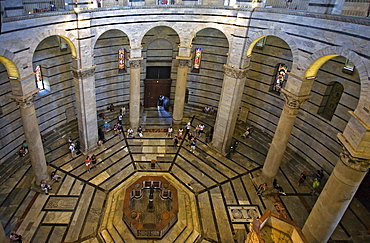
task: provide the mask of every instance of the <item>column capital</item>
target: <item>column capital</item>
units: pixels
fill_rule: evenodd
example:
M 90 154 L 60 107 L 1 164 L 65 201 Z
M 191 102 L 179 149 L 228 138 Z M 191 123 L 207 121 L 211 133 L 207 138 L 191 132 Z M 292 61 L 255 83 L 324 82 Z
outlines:
M 142 58 L 137 58 L 133 59 L 129 59 L 130 68 L 140 68 L 142 65 Z
M 292 110 L 298 110 L 303 103 L 307 101 L 311 96 L 311 95 L 298 96 L 294 94 L 290 93 L 290 92 L 283 88 L 281 91 L 282 96 L 283 95 L 285 102 L 286 100 L 285 107 L 286 107 Z
M 225 75 L 233 78 L 240 79 L 245 78 L 247 74 L 248 68 L 242 69 L 233 67 L 226 64 L 224 64 L 224 71 Z
M 95 65 L 89 68 L 83 69 L 72 69 L 73 74 L 74 78 L 83 79 L 90 77 L 94 75 L 96 66 Z
M 11 100 L 14 100 L 20 108 L 27 108 L 32 106 L 34 101 L 35 96 L 36 96 L 39 91 L 39 89 L 36 89 L 31 92 L 25 95 L 21 96 L 15 95 L 11 95 L 9 96 Z
M 343 163 L 349 167 L 355 170 L 362 172 L 368 172 L 368 171 L 370 167 L 370 160 L 368 159 L 361 158 L 352 156 L 348 149 L 342 144 L 342 151 L 340 154 L 340 158 Z
M 190 62 L 190 60 L 188 59 L 178 59 L 178 66 L 181 67 L 188 67 Z

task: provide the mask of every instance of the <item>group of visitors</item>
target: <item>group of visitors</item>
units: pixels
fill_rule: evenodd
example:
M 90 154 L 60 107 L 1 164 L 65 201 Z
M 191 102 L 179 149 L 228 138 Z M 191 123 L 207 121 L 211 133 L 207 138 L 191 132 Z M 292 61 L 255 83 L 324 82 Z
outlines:
M 90 157 L 91 156 L 87 156 L 84 162 L 86 167 L 86 172 L 90 172 L 91 169 L 96 167 L 97 161 L 97 156 L 94 154 Z
M 216 111 L 214 107 L 212 107 L 206 106 L 203 110 L 204 113 L 214 115 Z
M 58 175 L 57 176 L 57 171 L 53 171 L 52 173 L 51 171 L 50 178 L 50 183 L 51 181 L 50 185 L 47 180 L 42 180 L 40 186 L 42 191 L 44 191 L 47 196 L 49 194 L 47 193 L 51 190 L 52 190 L 51 184 L 54 184 L 52 183 L 57 182 L 57 184 L 62 177 Z
M 194 153 L 197 145 L 197 137 L 201 137 L 202 133 L 204 133 L 205 126 L 204 124 L 200 124 L 195 127 L 195 136 L 191 130 L 192 126 L 191 122 L 188 122 L 185 126 L 187 136 L 185 139 L 183 134 L 185 130 L 181 127 L 179 128 L 178 133 L 173 139 L 173 147 L 175 147 L 175 148 L 180 146 L 180 140 L 183 139 L 187 142 L 190 147 L 190 152 Z M 173 129 L 170 125 L 167 132 L 167 137 L 172 137 Z
M 80 154 L 82 152 L 80 151 L 81 147 L 79 141 L 77 141 L 74 143 L 72 138 L 73 137 L 69 136 L 68 141 L 68 148 L 71 154 L 72 159 L 76 157 L 75 156 Z

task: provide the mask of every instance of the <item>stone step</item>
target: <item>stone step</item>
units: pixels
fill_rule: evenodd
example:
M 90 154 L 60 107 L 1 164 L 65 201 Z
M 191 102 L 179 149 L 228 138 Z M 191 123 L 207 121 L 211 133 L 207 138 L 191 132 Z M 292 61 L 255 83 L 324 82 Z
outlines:
M 104 241 L 104 242 L 108 243 L 113 242 L 115 242 L 112 237 L 108 230 L 104 230 L 100 232 L 100 235 Z

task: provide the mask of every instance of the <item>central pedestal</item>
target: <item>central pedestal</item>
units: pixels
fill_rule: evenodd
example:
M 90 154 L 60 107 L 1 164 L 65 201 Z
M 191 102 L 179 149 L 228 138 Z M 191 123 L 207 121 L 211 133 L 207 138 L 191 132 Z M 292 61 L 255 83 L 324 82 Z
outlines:
M 136 238 L 145 238 L 158 239 L 162 238 L 177 221 L 178 207 L 178 202 L 177 189 L 169 183 L 166 179 L 161 176 L 143 176 L 128 187 L 125 194 L 123 208 L 123 219 Z

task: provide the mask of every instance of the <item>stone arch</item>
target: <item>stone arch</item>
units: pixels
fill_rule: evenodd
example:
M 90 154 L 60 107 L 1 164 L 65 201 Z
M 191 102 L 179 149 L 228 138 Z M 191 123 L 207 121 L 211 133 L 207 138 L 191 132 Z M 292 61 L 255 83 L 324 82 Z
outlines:
M 141 44 L 145 35 L 150 31 L 155 28 L 160 27 L 167 27 L 171 29 L 180 37 L 179 32 L 179 30 L 176 30 L 173 26 L 173 24 L 164 22 L 157 22 L 159 23 L 154 23 L 150 25 L 145 26 L 140 33 L 139 32 L 136 36 L 130 35 L 128 36 L 133 38 L 129 38 L 130 42 L 130 46 L 133 48 L 140 46 L 141 46 Z
M 348 59 L 353 62 L 355 66 L 358 71 L 359 76 L 361 85 L 361 91 L 359 99 L 359 104 L 366 104 L 365 98 L 366 100 L 370 92 L 370 78 L 369 71 L 362 57 L 353 51 L 342 47 L 326 47 L 314 53 L 308 58 L 307 62 L 308 66 L 304 68 L 305 72 L 304 77 L 307 79 L 311 78 L 315 78 L 318 71 L 323 64 L 330 59 L 337 56 L 342 56 Z
M 117 28 L 110 29 L 102 28 L 96 28 L 97 34 L 96 33 L 95 38 L 92 39 L 91 46 L 94 48 L 95 47 L 97 42 L 103 34 L 107 33 L 109 31 L 117 31 L 121 32 L 128 37 L 128 38 L 130 42 L 130 39 L 127 33 L 121 29 Z
M 192 41 L 195 38 L 196 34 L 203 30 L 208 29 L 215 29 L 221 32 L 225 37 L 227 39 L 229 48 L 231 48 L 230 43 L 232 43 L 232 37 L 231 32 L 219 27 L 219 25 L 215 24 L 209 24 L 211 25 L 207 26 L 202 25 L 201 27 L 197 28 L 193 28 L 191 32 L 190 33 L 192 37 Z M 192 44 L 191 42 L 190 44 Z
M 20 77 L 19 71 L 17 66 L 16 63 L 19 63 L 16 58 L 14 54 L 11 52 L 2 48 L 0 48 L 0 62 L 4 65 L 7 70 L 8 74 L 9 77 L 13 77 L 19 79 Z
M 42 32 L 38 33 L 37 38 L 36 36 L 37 39 L 31 43 L 30 48 L 30 52 L 33 53 L 34 53 L 40 43 L 45 39 L 52 36 L 58 36 L 64 39 L 68 44 L 71 50 L 71 52 L 72 56 L 77 57 L 77 52 L 76 45 L 73 43 L 75 42 L 77 37 L 72 34 L 73 33 L 67 32 L 61 33 L 59 32 L 55 29 L 51 29 L 46 32 Z
M 264 37 L 269 36 L 273 36 L 281 39 L 285 41 L 290 48 L 290 49 L 292 53 L 293 60 L 292 61 L 292 70 L 296 64 L 297 63 L 298 63 L 299 54 L 299 50 L 297 45 L 294 39 L 283 31 L 271 29 L 266 29 L 268 30 L 262 30 L 255 33 L 247 40 L 246 46 L 244 51 L 246 56 L 250 56 L 254 47 L 258 41 Z

